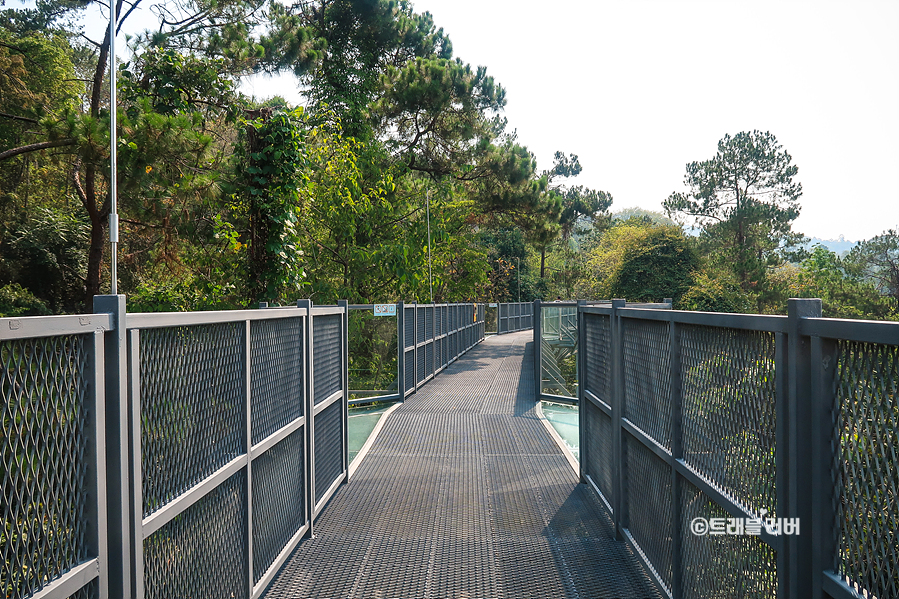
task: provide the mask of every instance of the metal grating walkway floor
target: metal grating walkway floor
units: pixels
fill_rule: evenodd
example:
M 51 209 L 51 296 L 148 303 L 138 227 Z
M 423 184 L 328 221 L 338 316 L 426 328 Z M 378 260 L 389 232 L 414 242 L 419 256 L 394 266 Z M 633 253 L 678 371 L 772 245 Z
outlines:
M 342 487 L 316 521 L 315 538 L 301 543 L 274 581 L 265 598 L 509 598 L 581 597 L 595 599 L 659 597 L 623 543 L 615 541 L 611 522 L 596 498 L 582 485 L 535 413 L 531 331 L 487 338 L 408 399 L 390 417 L 349 484 Z

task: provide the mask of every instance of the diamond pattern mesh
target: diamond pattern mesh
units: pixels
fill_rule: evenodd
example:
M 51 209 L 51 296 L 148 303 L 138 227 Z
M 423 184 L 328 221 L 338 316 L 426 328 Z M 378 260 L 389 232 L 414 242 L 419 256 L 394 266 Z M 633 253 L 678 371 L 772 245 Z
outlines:
M 695 535 L 691 532 L 690 523 L 695 518 L 731 518 L 729 514 L 687 481 L 681 481 L 683 558 L 683 589 L 685 598 L 720 599 L 768 599 L 777 596 L 777 583 L 776 552 L 756 536 L 744 535 Z
M 404 353 L 404 368 L 405 388 L 409 390 L 413 389 L 415 385 L 415 378 L 413 358 L 414 354 L 413 350 L 409 350 Z
M 665 322 L 622 318 L 624 329 L 623 340 L 624 378 L 624 416 L 670 451 L 669 354 L 669 324 Z
M 584 421 L 586 428 L 586 440 L 587 444 L 586 459 L 584 466 L 586 472 L 592 477 L 607 501 L 611 502 L 613 485 L 612 478 L 612 466 L 614 459 L 612 453 L 612 436 L 611 418 L 592 402 L 588 401 L 583 404 L 585 411 Z M 580 455 L 584 458 L 584 451 Z
M 626 461 L 627 465 L 627 505 L 628 529 L 670 590 L 672 581 L 672 545 L 669 525 L 673 516 L 671 497 L 671 475 L 669 466 L 638 441 L 627 435 Z
M 415 313 L 415 308 L 404 308 L 404 340 L 405 348 L 410 348 L 414 347 L 415 339 L 414 317 Z
M 611 406 L 611 340 L 610 317 L 605 315 L 585 314 L 586 371 L 585 375 L 586 383 L 586 388 L 599 398 Z
M 416 370 L 416 375 L 417 383 L 422 383 L 427 376 L 425 363 L 426 359 L 424 347 L 418 347 L 415 354 Z
M 344 470 L 343 445 L 343 421 L 342 414 L 343 402 L 336 401 L 314 417 L 315 494 L 317 503 L 322 498 L 329 487 L 340 475 Z
M 314 399 L 316 404 L 325 401 L 328 397 L 342 388 L 341 332 L 342 314 L 318 316 L 313 317 L 314 366 Z
M 418 308 L 416 316 L 416 327 L 417 333 L 416 342 L 421 343 L 427 338 L 426 329 L 426 310 L 422 308 Z
M 243 322 L 142 330 L 140 336 L 140 381 L 143 488 L 143 514 L 148 515 L 211 474 L 243 451 L 243 439 L 245 403 L 243 388 Z
M 98 524 L 85 521 L 83 514 L 88 491 L 83 484 L 85 468 L 84 404 L 87 398 L 85 375 L 88 357 L 84 336 L 60 336 L 0 342 L 0 390 L 3 394 L 0 472 L 3 487 L 0 536 L 0 596 L 12 598 L 28 597 L 87 557 L 84 540 L 85 530 Z
M 303 415 L 303 318 L 292 318 L 257 321 L 251 322 L 251 345 L 252 367 L 251 386 L 252 440 L 254 444 Z
M 94 578 L 86 585 L 67 598 L 69 599 L 97 599 L 99 596 L 99 578 Z
M 707 479 L 751 512 L 757 513 L 763 508 L 774 516 L 776 505 L 775 480 L 775 422 L 776 392 L 774 363 L 775 355 L 775 341 L 773 333 L 684 325 L 680 332 L 683 391 L 683 437 L 684 459 Z
M 839 550 L 834 565 L 837 572 L 875 597 L 899 597 L 899 544 L 896 539 L 899 528 L 899 399 L 899 346 L 838 341 L 834 386 L 835 398 L 834 462 L 832 474 L 836 490 L 837 530 Z
M 246 529 L 246 480 L 244 471 L 240 471 L 212 491 L 149 537 L 144 540 L 144 574 L 146 599 L 200 598 L 209 599 L 229 599 L 248 596 Z
M 272 564 L 281 550 L 306 521 L 305 506 L 304 474 L 305 462 L 304 453 L 305 429 L 301 428 L 252 461 L 253 510 L 253 532 L 254 582 L 258 582 Z

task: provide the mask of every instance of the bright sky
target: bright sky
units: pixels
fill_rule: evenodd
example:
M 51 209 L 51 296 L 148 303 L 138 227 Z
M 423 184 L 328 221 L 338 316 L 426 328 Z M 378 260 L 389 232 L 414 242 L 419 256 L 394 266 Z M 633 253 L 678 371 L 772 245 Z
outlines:
M 718 142 L 725 134 L 756 129 L 772 132 L 793 158 L 804 193 L 794 229 L 818 238 L 867 239 L 899 224 L 899 2 L 891 0 L 551 0 L 412 0 L 417 12 L 429 11 L 452 39 L 455 54 L 473 65 L 483 65 L 507 91 L 509 125 L 537 158 L 540 171 L 551 167 L 554 150 L 577 154 L 585 170 L 573 183 L 608 191 L 614 196 L 613 210 L 634 206 L 660 211 L 663 199 L 682 186 L 686 163 L 714 157 Z M 289 99 L 298 98 L 292 76 L 248 82 L 242 89 L 263 98 L 277 93 Z
M 429 11 L 452 40 L 455 54 L 471 64 L 482 65 L 507 89 L 509 124 L 536 156 L 541 170 L 551 167 L 554 150 L 577 154 L 585 170 L 575 182 L 612 193 L 615 209 L 636 206 L 657 211 L 670 192 L 682 189 L 686 163 L 714 157 L 718 140 L 728 133 L 757 129 L 772 132 L 793 158 L 804 192 L 794 229 L 819 238 L 867 239 L 899 224 L 899 2 L 866 0 L 833 1 L 633 0 L 413 0 L 417 12 Z

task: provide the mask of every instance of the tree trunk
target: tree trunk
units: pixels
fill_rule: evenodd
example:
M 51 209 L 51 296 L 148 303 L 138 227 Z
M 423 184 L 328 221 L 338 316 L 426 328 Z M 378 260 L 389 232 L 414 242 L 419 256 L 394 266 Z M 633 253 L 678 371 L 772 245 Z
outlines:
M 91 239 L 89 248 L 87 274 L 86 282 L 85 309 L 90 310 L 93 303 L 93 296 L 101 294 L 101 268 L 103 257 L 105 238 L 105 229 L 108 224 L 99 212 L 95 211 L 91 214 Z

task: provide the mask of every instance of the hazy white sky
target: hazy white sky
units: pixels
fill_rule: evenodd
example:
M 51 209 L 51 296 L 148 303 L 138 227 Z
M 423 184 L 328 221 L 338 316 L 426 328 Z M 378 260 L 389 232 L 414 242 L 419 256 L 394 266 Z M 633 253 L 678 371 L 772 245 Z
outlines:
M 554 150 L 578 154 L 585 171 L 573 182 L 611 192 L 615 209 L 636 206 L 657 211 L 670 192 L 682 189 L 686 163 L 714 157 L 718 140 L 728 133 L 757 129 L 772 132 L 793 158 L 804 191 L 801 214 L 793 228 L 808 235 L 825 238 L 867 239 L 899 224 L 899 0 L 749 0 L 412 0 L 417 12 L 429 11 L 452 39 L 455 54 L 473 65 L 483 65 L 507 90 L 509 126 L 537 157 L 539 170 L 550 168 Z M 292 77 L 251 81 L 243 89 L 260 97 L 279 94 L 289 99 L 297 97 Z
M 536 156 L 540 170 L 551 167 L 554 150 L 578 154 L 585 170 L 576 182 L 613 193 L 613 209 L 636 206 L 657 211 L 670 192 L 681 189 L 687 162 L 712 158 L 723 134 L 755 129 L 771 131 L 793 158 L 803 187 L 802 210 L 794 228 L 812 237 L 865 239 L 899 224 L 899 1 L 813 1 L 650 0 L 413 0 L 417 12 L 428 10 L 453 41 L 455 54 L 471 64 L 482 65 L 508 90 L 506 115 L 522 141 Z

